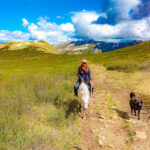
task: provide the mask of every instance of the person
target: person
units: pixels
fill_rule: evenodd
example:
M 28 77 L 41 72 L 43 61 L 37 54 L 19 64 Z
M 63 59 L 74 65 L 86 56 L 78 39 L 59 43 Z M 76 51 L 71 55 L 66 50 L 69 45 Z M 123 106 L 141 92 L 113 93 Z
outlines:
M 79 85 L 82 83 L 80 82 L 85 82 L 89 85 L 90 89 L 89 88 L 90 92 L 91 95 L 91 80 L 92 80 L 91 76 L 91 72 L 89 67 L 88 67 L 86 59 L 84 59 L 83 58 L 82 63 L 78 69 L 78 77 L 79 77 L 78 81 L 77 81 L 75 86 L 74 87 L 74 92 L 76 97 L 77 95 L 77 91 L 79 87 Z

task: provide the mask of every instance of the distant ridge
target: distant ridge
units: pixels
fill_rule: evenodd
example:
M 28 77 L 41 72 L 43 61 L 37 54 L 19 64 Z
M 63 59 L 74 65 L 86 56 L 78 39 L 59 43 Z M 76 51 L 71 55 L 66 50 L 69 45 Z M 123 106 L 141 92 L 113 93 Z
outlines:
M 96 41 L 92 39 L 90 40 L 74 41 L 66 43 L 58 44 L 53 45 L 54 47 L 63 53 L 72 54 L 80 54 L 85 53 L 86 50 L 89 53 L 95 53 L 93 52 L 99 53 L 103 52 L 110 51 L 122 48 L 129 46 L 137 45 L 138 44 L 142 42 L 143 41 L 135 40 L 128 42 L 124 42 L 116 43 L 112 42 Z
M 117 43 L 113 42 L 96 41 L 92 39 L 91 40 L 79 41 L 74 41 L 70 43 L 76 45 L 74 46 L 79 46 L 85 44 L 92 44 L 96 45 L 93 47 L 101 50 L 103 51 L 101 52 L 109 51 L 122 48 L 128 46 L 132 46 L 140 43 L 143 41 L 135 40 L 128 42 L 121 42 Z
M 42 41 L 28 42 L 12 42 L 4 43 L 0 43 L 0 51 L 4 50 L 3 51 L 9 50 L 8 51 L 23 50 L 28 50 L 37 51 L 41 51 L 46 53 L 55 54 L 60 54 L 60 52 L 55 48 L 48 43 L 44 41 L 40 40 Z

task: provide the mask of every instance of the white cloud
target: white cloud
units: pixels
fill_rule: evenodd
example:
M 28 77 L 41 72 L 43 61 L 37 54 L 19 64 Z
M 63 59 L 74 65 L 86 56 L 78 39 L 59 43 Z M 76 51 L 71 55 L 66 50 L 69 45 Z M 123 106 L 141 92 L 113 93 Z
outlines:
M 37 24 L 31 23 L 30 25 L 29 22 L 24 18 L 22 19 L 23 23 L 22 25 L 28 29 L 28 32 L 26 33 L 19 31 L 14 31 L 0 30 L 0 41 L 7 42 L 25 41 L 28 41 L 32 39 L 35 40 L 44 40 L 52 44 L 59 43 L 67 42 L 70 41 L 74 40 L 72 37 L 72 36 L 74 33 L 74 28 L 73 24 L 69 23 L 58 25 L 55 23 L 49 22 L 47 21 L 48 17 L 44 18 L 39 18 Z
M 48 22 L 47 19 L 41 18 L 40 18 L 38 23 L 37 21 L 37 25 L 33 23 L 28 26 L 28 30 L 32 38 L 38 40 L 44 40 L 52 44 L 59 43 L 67 42 L 73 40 L 71 37 L 71 35 L 72 35 L 74 31 L 74 27 L 73 24 L 69 23 L 58 25 L 56 23 Z
M 76 22 L 81 22 L 81 24 L 88 24 L 92 22 L 92 21 L 96 21 L 98 19 L 99 15 L 95 12 L 79 12 L 75 13 L 75 14 L 72 18 L 73 23 L 76 24 Z
M 29 25 L 29 21 L 28 23 L 27 19 L 23 18 L 22 21 L 22 25 L 25 27 Z
M 93 22 L 97 20 L 100 15 L 95 12 L 78 12 L 80 13 L 76 13 L 72 18 L 72 21 L 75 27 L 76 33 L 82 37 L 87 37 L 96 40 L 103 40 L 108 41 L 116 39 L 132 40 L 137 39 L 146 40 L 150 39 L 150 17 L 140 20 L 127 20 L 118 24 L 114 25 L 116 26 L 105 24 L 94 24 Z
M 67 32 L 74 32 L 75 30 L 73 24 L 69 23 L 65 23 L 67 24 L 61 24 L 60 26 L 60 30 Z
M 19 31 L 13 31 L 13 32 L 6 30 L 0 30 L 0 41 L 7 42 L 14 42 L 19 41 L 17 42 L 22 41 L 29 41 L 30 35 L 27 33 L 26 33 Z

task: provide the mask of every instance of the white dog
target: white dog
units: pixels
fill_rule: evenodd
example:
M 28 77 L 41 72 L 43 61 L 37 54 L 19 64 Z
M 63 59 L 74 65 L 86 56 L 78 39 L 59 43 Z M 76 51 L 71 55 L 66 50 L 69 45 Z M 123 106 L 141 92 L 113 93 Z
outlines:
M 89 105 L 90 95 L 88 87 L 86 84 L 86 82 L 85 84 L 84 82 L 80 84 L 78 91 L 78 97 L 81 103 L 81 112 L 83 115 L 83 119 L 85 116 L 85 110 L 87 110 Z

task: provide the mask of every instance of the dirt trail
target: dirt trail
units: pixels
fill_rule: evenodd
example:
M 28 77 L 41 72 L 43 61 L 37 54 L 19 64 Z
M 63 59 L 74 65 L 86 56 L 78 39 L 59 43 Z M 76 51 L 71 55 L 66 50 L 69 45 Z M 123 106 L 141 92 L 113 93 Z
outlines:
M 137 117 L 130 116 L 129 103 L 128 104 L 130 89 L 122 89 L 113 85 L 115 81 L 109 78 L 100 70 L 100 66 L 92 66 L 93 70 L 92 71 L 93 81 L 92 81 L 96 89 L 95 91 L 95 95 L 94 99 L 91 99 L 90 110 L 89 108 L 88 113 L 86 119 L 82 120 L 82 142 L 81 149 L 84 150 L 124 150 L 128 149 L 133 150 L 150 150 L 150 140 L 149 136 L 150 130 L 150 125 L 148 113 L 150 113 L 146 110 L 144 110 L 141 116 L 141 120 L 137 120 Z

